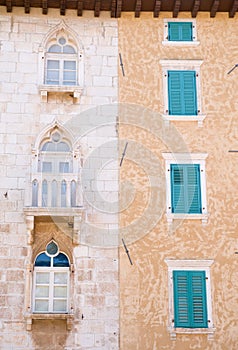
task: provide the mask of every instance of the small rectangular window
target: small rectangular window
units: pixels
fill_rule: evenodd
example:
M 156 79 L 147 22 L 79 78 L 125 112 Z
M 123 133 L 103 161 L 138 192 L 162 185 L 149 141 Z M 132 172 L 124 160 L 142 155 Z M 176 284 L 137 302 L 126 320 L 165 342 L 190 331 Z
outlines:
M 196 79 L 196 71 L 185 71 L 179 70 L 177 71 L 168 71 L 168 89 L 169 111 L 169 115 L 198 115 L 197 104 Z
M 208 328 L 207 311 L 206 288 L 206 278 L 205 271 L 183 271 L 177 270 L 173 272 L 174 294 L 174 299 L 175 327 L 188 328 Z
M 200 172 L 200 164 L 170 164 L 171 178 L 171 193 L 172 213 L 197 214 L 202 213 L 201 200 Z
M 193 26 L 192 22 L 168 22 L 168 41 L 193 41 Z

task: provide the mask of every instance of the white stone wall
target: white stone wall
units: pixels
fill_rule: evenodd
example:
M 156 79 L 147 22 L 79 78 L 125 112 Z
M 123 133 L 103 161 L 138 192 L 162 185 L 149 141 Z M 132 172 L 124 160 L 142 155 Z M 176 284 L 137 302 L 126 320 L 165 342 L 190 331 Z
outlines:
M 69 350 L 84 349 L 118 349 L 119 317 L 119 299 L 117 235 L 118 231 L 117 212 L 118 181 L 117 148 L 117 113 L 116 106 L 118 91 L 117 87 L 118 43 L 117 21 L 110 18 L 110 14 L 101 14 L 99 20 L 90 13 L 85 13 L 81 19 L 69 11 L 65 17 L 59 16 L 59 11 L 50 10 L 47 16 L 41 15 L 41 10 L 31 9 L 31 15 L 25 15 L 22 9 L 16 9 L 9 15 L 2 6 L 0 13 L 0 72 L 1 76 L 0 97 L 0 206 L 0 349 L 4 350 L 17 349 L 42 350 L 65 349 Z M 28 292 L 26 285 L 26 267 L 30 262 L 31 246 L 27 245 L 26 223 L 23 210 L 30 180 L 32 164 L 32 149 L 39 134 L 51 123 L 56 120 L 74 134 L 74 141 L 79 150 L 85 209 L 79 239 L 80 243 L 73 250 L 75 272 L 74 279 L 74 319 L 72 331 L 61 332 L 60 321 L 52 321 L 44 328 L 44 321 L 34 321 L 32 331 L 27 331 L 25 321 L 25 297 Z M 65 27 L 75 32 L 83 47 L 84 57 L 84 83 L 82 95 L 79 103 L 74 103 L 72 97 L 67 94 L 48 94 L 48 102 L 42 102 L 39 90 L 39 77 L 40 71 L 39 50 L 47 34 L 63 21 Z M 108 106 L 101 108 L 97 107 L 105 104 Z

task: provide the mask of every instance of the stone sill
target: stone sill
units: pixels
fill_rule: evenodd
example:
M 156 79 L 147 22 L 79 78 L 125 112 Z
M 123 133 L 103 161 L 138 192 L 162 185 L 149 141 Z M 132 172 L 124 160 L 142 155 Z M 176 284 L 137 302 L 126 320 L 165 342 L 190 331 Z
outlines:
M 77 85 L 68 86 L 50 85 L 45 84 L 39 86 L 39 90 L 41 95 L 41 101 L 43 102 L 47 102 L 48 98 L 48 94 L 49 92 L 62 93 L 68 93 L 74 98 L 74 102 L 78 103 L 82 94 L 83 88 Z
M 196 214 L 179 214 L 167 213 L 167 218 L 168 224 L 172 224 L 173 220 L 201 220 L 203 225 L 206 225 L 208 220 L 208 213 Z
M 67 330 L 71 330 L 74 317 L 74 315 L 73 314 L 51 313 L 33 313 L 28 315 L 24 318 L 26 318 L 27 330 L 30 331 L 32 330 L 32 326 L 33 320 L 66 320 L 66 322 Z
M 196 46 L 200 45 L 200 41 L 171 41 L 166 40 L 162 41 L 163 46 L 164 45 L 173 46 Z
M 85 208 L 81 206 L 79 207 L 74 207 L 64 208 L 42 207 L 24 207 L 23 210 L 25 214 L 25 215 L 36 216 L 74 216 L 78 215 L 83 212 Z
M 190 115 L 192 116 L 186 115 L 169 115 L 165 114 L 164 113 L 163 118 L 168 125 L 170 121 L 197 121 L 199 127 L 202 127 L 203 123 L 203 121 L 206 117 L 207 116 L 203 114 L 195 115 Z
M 203 334 L 208 336 L 208 340 L 212 340 L 216 329 L 212 327 L 208 328 L 170 328 L 168 329 L 170 334 L 171 340 L 176 340 L 176 335 L 179 334 Z

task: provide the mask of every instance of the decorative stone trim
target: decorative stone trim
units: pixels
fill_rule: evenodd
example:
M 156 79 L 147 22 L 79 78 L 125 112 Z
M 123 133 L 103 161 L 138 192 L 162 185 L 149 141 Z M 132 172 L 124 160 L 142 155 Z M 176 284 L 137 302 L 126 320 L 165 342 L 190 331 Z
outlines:
M 52 92 L 59 93 L 69 93 L 69 95 L 73 97 L 74 101 L 74 103 L 78 103 L 80 102 L 80 98 L 82 94 L 83 88 L 78 86 L 62 86 L 46 85 L 47 84 L 39 86 L 39 90 L 41 95 L 41 101 L 43 102 L 47 102 L 48 98 L 48 93 Z
M 207 334 L 208 340 L 212 340 L 216 329 L 213 324 L 212 315 L 212 310 L 211 287 L 210 268 L 214 261 L 215 260 L 184 260 L 166 259 L 164 260 L 168 267 L 168 280 L 169 302 L 169 324 L 167 329 L 170 334 L 171 340 L 176 340 L 177 334 Z M 206 283 L 207 303 L 208 319 L 209 321 L 208 328 L 175 328 L 173 323 L 174 317 L 174 308 L 173 283 L 173 270 L 201 270 L 205 271 L 207 284 Z

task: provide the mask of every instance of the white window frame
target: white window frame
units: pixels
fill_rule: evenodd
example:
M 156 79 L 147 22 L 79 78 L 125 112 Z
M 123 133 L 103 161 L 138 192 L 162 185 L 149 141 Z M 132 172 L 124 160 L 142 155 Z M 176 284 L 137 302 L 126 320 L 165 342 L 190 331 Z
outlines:
M 179 260 L 165 259 L 165 263 L 167 264 L 168 268 L 168 283 L 169 305 L 169 309 L 168 330 L 170 334 L 172 340 L 175 340 L 177 334 L 208 334 L 208 340 L 212 339 L 214 334 L 215 330 L 213 323 L 212 314 L 212 308 L 211 285 L 210 268 L 214 261 L 215 260 Z M 174 300 L 173 277 L 173 271 L 177 270 L 192 271 L 205 271 L 206 279 L 206 286 L 207 308 L 208 328 L 174 328 Z
M 46 54 L 45 71 L 44 84 L 46 85 L 53 86 L 50 84 L 46 83 L 47 77 L 47 69 L 48 61 L 58 61 L 59 63 L 59 70 L 58 68 L 59 74 L 59 84 L 53 85 L 54 86 L 62 87 L 69 86 L 77 86 L 78 84 L 78 80 L 79 76 L 78 69 L 77 54 L 65 54 L 61 53 L 57 54 L 58 53 L 53 53 L 47 52 Z M 64 61 L 65 62 L 66 61 L 75 62 L 76 66 L 76 84 L 72 85 L 63 85 Z
M 36 266 L 34 267 L 33 288 L 33 298 L 32 303 L 33 309 L 33 313 L 48 314 L 52 314 L 50 313 L 57 314 L 68 314 L 69 312 L 69 301 L 70 281 L 70 268 L 68 267 L 40 267 Z M 46 311 L 41 311 L 35 310 L 35 301 L 37 298 L 35 294 L 36 290 L 36 275 L 38 272 L 43 273 L 49 273 L 50 277 L 49 288 L 49 299 L 48 297 L 49 303 L 49 310 L 45 312 Z M 66 311 L 53 311 L 53 306 L 54 298 L 53 294 L 54 290 L 54 275 L 55 273 L 59 273 L 62 272 L 67 273 L 67 306 Z
M 170 226 L 174 222 L 172 221 L 177 219 L 182 220 L 201 220 L 204 225 L 207 223 L 208 217 L 207 205 L 206 190 L 206 176 L 205 161 L 208 155 L 209 154 L 203 153 L 162 153 L 163 158 L 165 159 L 166 179 L 166 209 L 167 221 Z M 184 214 L 172 213 L 171 192 L 171 175 L 170 168 L 171 164 L 200 164 L 200 176 L 201 196 L 202 214 Z
M 197 29 L 196 20 L 194 19 L 179 19 L 171 18 L 168 18 L 164 19 L 164 37 L 162 43 L 163 45 L 180 46 L 197 46 L 201 43 L 197 40 Z M 169 41 L 168 38 L 168 23 L 171 22 L 188 22 L 192 23 L 193 29 L 193 33 L 192 31 L 193 37 L 193 41 Z
M 69 93 L 74 98 L 74 102 L 79 102 L 81 96 L 83 91 L 84 79 L 84 59 L 83 48 L 74 44 L 70 43 L 68 44 L 75 48 L 76 54 L 58 53 L 60 54 L 52 53 L 47 52 L 49 46 L 55 43 L 55 35 L 52 34 L 52 37 L 50 37 L 45 45 L 40 47 L 39 52 L 38 60 L 39 64 L 39 76 L 38 74 L 39 89 L 41 96 L 41 101 L 46 103 L 48 99 L 48 95 L 50 92 L 63 93 Z M 47 59 L 52 59 L 60 61 L 71 60 L 76 61 L 76 77 L 77 85 L 50 85 L 45 83 L 47 64 Z M 57 37 L 63 36 L 67 39 L 68 35 L 61 32 Z M 53 38 L 54 40 L 50 39 Z
M 163 79 L 162 78 L 163 85 L 164 107 L 163 115 L 164 120 L 168 123 L 171 121 L 198 121 L 198 126 L 202 126 L 203 121 L 206 117 L 206 115 L 202 113 L 201 90 L 200 71 L 200 67 L 204 60 L 159 60 L 162 67 L 162 71 Z M 196 82 L 197 104 L 198 114 L 189 116 L 190 115 L 169 115 L 169 107 L 168 84 L 168 70 L 173 70 L 177 71 L 181 70 L 194 71 L 196 72 Z

